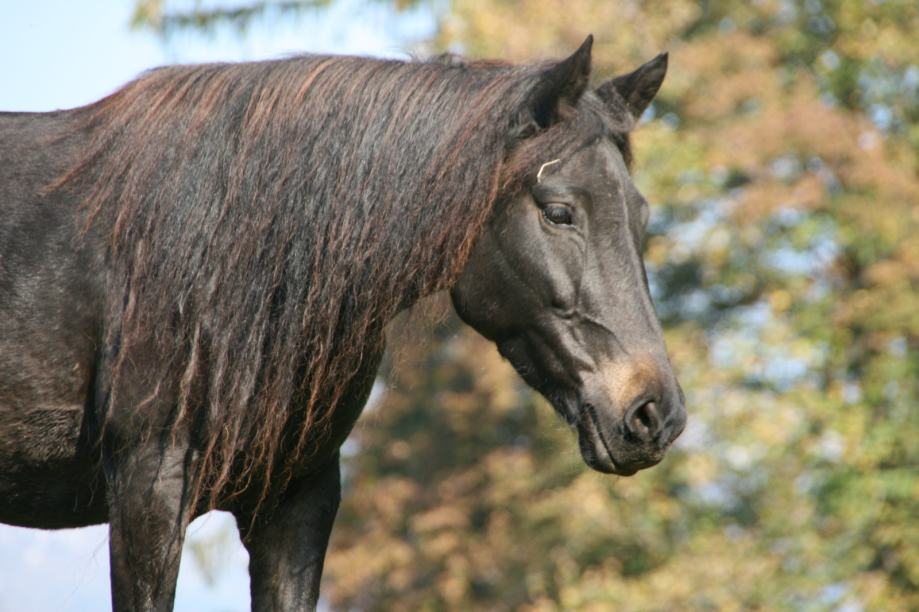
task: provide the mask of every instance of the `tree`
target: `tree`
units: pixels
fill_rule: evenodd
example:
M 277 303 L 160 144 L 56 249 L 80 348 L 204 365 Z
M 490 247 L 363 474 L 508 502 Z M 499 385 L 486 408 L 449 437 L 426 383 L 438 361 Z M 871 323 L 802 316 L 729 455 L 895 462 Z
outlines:
M 595 78 L 629 69 L 663 49 L 671 50 L 671 72 L 645 123 L 635 135 L 636 176 L 653 209 L 646 257 L 672 357 L 686 392 L 691 426 L 663 464 L 629 479 L 609 479 L 582 466 L 571 435 L 484 341 L 449 317 L 426 323 L 398 347 L 385 374 L 385 392 L 355 430 L 342 507 L 327 564 L 326 594 L 335 607 L 363 609 L 919 609 L 919 221 L 919 8 L 912 2 L 863 3 L 850 0 L 730 1 L 454 0 L 440 12 L 440 29 L 430 48 L 518 60 L 566 54 L 591 30 L 597 37 Z

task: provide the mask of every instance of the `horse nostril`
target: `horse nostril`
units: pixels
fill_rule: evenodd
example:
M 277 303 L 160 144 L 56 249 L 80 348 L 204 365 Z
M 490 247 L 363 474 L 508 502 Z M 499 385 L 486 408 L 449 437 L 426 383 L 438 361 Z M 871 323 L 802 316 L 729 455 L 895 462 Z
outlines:
M 647 400 L 637 404 L 630 409 L 625 416 L 624 423 L 629 434 L 642 441 L 647 442 L 654 440 L 661 430 L 662 422 L 658 410 L 657 403 L 653 400 Z

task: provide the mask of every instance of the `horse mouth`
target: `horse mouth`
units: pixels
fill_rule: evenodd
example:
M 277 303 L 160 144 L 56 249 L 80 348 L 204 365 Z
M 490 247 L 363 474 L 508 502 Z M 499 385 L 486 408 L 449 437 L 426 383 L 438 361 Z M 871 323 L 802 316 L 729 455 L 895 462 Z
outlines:
M 664 452 L 644 454 L 640 458 L 631 453 L 626 453 L 630 461 L 626 462 L 622 458 L 617 459 L 600 423 L 596 410 L 591 404 L 583 404 L 580 408 L 581 418 L 578 419 L 576 428 L 578 433 L 580 451 L 585 462 L 589 467 L 599 472 L 624 476 L 632 476 L 640 470 L 658 464 L 663 457 Z
M 597 410 L 593 405 L 574 397 L 567 397 L 553 394 L 549 396 L 558 413 L 562 416 L 569 426 L 577 432 L 579 447 L 582 458 L 589 468 L 602 473 L 623 476 L 631 476 L 643 469 L 654 466 L 661 461 L 665 453 L 663 449 L 651 449 L 644 445 L 637 445 L 625 439 L 621 426 L 613 428 L 613 435 L 623 435 L 623 440 L 617 445 L 615 441 L 609 439 L 610 433 L 601 426 L 601 420 Z M 620 452 L 613 452 L 616 447 Z

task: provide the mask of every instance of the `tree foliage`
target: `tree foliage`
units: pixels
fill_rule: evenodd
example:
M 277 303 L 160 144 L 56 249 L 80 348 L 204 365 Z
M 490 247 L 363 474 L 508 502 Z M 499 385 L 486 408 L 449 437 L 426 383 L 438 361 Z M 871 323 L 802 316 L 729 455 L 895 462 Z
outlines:
M 150 30 L 167 39 L 172 35 L 181 31 L 210 32 L 221 27 L 233 27 L 240 33 L 245 34 L 254 21 L 268 19 L 277 21 L 296 17 L 308 11 L 326 8 L 335 0 L 246 0 L 228 1 L 218 0 L 209 2 L 205 0 L 135 0 L 131 24 L 134 28 Z M 393 6 L 396 10 L 404 10 L 420 4 L 426 0 L 369 0 L 381 4 Z
M 573 436 L 482 339 L 450 318 L 421 324 L 428 332 L 398 342 L 383 394 L 353 433 L 344 500 L 327 563 L 326 595 L 337 609 L 727 609 L 919 609 L 919 190 L 919 6 L 909 1 L 793 0 L 734 1 L 454 0 L 440 15 L 440 29 L 430 48 L 520 60 L 567 53 L 593 31 L 597 79 L 631 68 L 663 49 L 671 50 L 670 74 L 646 122 L 635 135 L 636 176 L 654 211 L 646 252 L 654 294 L 674 363 L 687 394 L 691 426 L 663 464 L 626 480 L 591 473 L 580 461 Z

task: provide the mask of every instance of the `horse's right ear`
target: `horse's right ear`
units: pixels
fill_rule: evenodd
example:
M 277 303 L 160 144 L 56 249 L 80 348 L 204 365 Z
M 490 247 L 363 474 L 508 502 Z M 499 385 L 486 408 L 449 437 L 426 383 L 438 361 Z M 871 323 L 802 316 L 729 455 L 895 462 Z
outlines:
M 532 120 L 541 128 L 545 128 L 557 121 L 560 108 L 564 106 L 574 106 L 587 87 L 591 68 L 591 50 L 594 36 L 589 35 L 579 48 L 568 58 L 551 65 L 538 75 L 536 83 L 527 99 L 526 110 Z
M 614 104 L 616 99 L 620 99 L 624 102 L 632 123 L 636 124 L 657 93 L 666 75 L 669 55 L 665 52 L 660 54 L 631 73 L 617 77 L 603 84 L 596 89 L 597 95 L 608 104 Z

